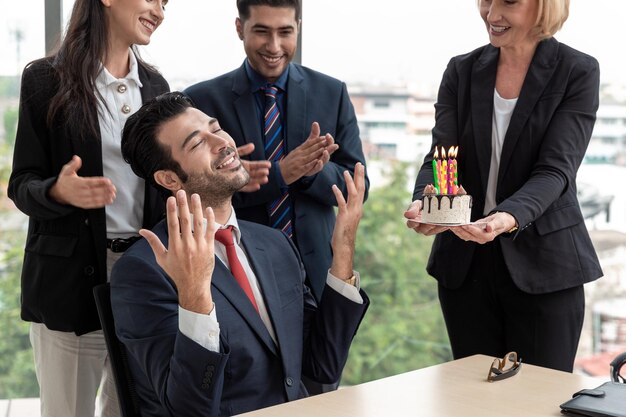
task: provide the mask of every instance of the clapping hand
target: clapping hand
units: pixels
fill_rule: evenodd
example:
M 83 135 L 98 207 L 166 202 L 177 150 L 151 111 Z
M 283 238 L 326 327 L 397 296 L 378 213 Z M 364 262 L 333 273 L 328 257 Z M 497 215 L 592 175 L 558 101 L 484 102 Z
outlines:
M 320 125 L 313 121 L 310 134 L 306 141 L 291 151 L 279 162 L 281 173 L 286 184 L 289 185 L 303 177 L 313 175 L 321 171 L 326 163 L 330 160 L 330 156 L 340 147 L 334 141 L 333 135 L 327 134 L 320 137 Z
M 259 190 L 262 185 L 268 183 L 269 171 L 272 162 L 265 160 L 252 161 L 248 160 L 240 159 L 241 163 L 249 174 L 250 178 L 249 182 L 238 191 L 247 192 L 253 192 Z M 240 157 L 248 155 L 252 153 L 255 147 L 254 143 L 249 143 L 237 148 L 237 153 Z
M 105 177 L 82 177 L 77 174 L 82 165 L 82 159 L 78 156 L 74 155 L 72 159 L 66 164 L 62 168 L 55 183 L 50 189 L 49 196 L 59 203 L 64 204 L 71 205 L 79 208 L 88 209 L 100 208 L 112 203 L 116 197 L 116 188 L 110 179 Z

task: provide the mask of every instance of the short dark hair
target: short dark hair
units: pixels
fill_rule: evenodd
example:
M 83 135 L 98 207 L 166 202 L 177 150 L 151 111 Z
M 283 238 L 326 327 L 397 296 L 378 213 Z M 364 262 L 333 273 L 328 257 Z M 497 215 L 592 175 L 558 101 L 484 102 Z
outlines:
M 166 122 L 183 113 L 190 107 L 194 107 L 192 101 L 181 92 L 172 92 L 162 94 L 147 102 L 135 113 L 128 118 L 123 129 L 121 144 L 122 157 L 131 167 L 134 173 L 156 188 L 166 197 L 172 195 L 170 191 L 160 186 L 154 179 L 154 172 L 161 170 L 170 170 L 175 172 L 183 181 L 187 181 L 187 175 L 182 169 L 179 163 L 173 159 L 171 149 L 161 144 L 157 139 L 157 134 L 161 126 Z
M 278 7 L 293 8 L 295 11 L 295 17 L 298 22 L 301 18 L 301 0 L 237 0 L 237 7 L 239 15 L 239 18 L 243 21 L 247 20 L 250 16 L 250 6 L 261 6 Z

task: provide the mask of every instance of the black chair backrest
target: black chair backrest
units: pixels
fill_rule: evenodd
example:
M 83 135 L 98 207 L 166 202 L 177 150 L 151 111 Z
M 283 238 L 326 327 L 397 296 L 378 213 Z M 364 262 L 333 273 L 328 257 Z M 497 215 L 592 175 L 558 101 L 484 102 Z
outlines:
M 621 383 L 626 383 L 626 352 L 620 354 L 616 357 L 613 360 L 610 364 L 610 371 L 611 381 Z M 625 370 L 624 374 L 620 373 L 623 367 Z
M 110 285 L 106 283 L 97 286 L 93 289 L 95 300 L 107 347 L 119 400 L 122 417 L 140 417 L 139 403 L 133 379 L 128 364 L 128 359 L 126 350 L 124 346 L 119 340 L 116 335 L 110 297 Z

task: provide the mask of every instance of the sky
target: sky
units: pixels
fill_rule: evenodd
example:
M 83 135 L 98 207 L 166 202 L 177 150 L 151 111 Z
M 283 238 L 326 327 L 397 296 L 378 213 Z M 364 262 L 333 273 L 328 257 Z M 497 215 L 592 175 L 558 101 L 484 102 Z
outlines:
M 303 0 L 303 64 L 350 83 L 406 84 L 420 86 L 437 86 L 447 63 L 452 56 L 470 51 L 488 42 L 486 30 L 477 10 L 475 0 L 387 0 L 383 1 L 361 0 Z M 158 67 L 175 88 L 183 88 L 191 83 L 216 76 L 239 66 L 244 58 L 243 48 L 235 32 L 236 0 L 169 0 L 165 21 L 153 36 L 151 44 L 143 49 L 143 57 Z M 561 32 L 556 35 L 557 39 L 598 59 L 601 67 L 601 82 L 626 85 L 626 2 L 622 0 L 571 0 L 570 17 Z M 44 55 L 43 0 L 0 0 L 0 75 L 17 74 L 28 61 Z M 18 62 L 15 32 L 18 27 L 23 33 Z M 68 15 L 74 0 L 64 0 L 64 14 Z

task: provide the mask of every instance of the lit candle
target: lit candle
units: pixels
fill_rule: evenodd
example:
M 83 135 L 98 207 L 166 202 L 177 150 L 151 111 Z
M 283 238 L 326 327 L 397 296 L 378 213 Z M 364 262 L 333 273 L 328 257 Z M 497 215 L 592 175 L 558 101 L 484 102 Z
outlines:
M 442 157 L 441 167 L 440 174 L 441 178 L 440 179 L 440 186 L 441 194 L 448 194 L 448 164 L 447 162 L 445 148 L 442 147 L 441 151 Z
M 435 150 L 433 154 L 432 166 L 433 168 L 434 184 L 435 190 L 438 195 L 439 192 L 439 188 L 438 171 L 440 162 L 438 158 L 438 153 L 437 148 L 435 145 Z
M 453 168 L 454 175 L 453 182 L 454 180 L 455 195 L 458 190 L 458 166 L 457 159 L 456 159 L 458 155 L 458 146 L 456 146 L 454 150 L 454 157 L 453 161 L 454 169 Z
M 449 149 L 448 154 L 448 194 L 454 194 L 456 193 L 454 187 L 454 178 L 455 174 L 454 169 L 454 160 L 453 162 L 454 154 L 454 148 L 452 145 Z

